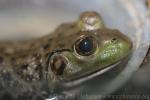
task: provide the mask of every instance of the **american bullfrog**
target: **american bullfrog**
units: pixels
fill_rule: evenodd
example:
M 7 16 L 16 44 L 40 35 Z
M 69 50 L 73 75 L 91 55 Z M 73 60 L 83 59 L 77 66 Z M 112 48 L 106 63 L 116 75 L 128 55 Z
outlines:
M 101 74 L 99 73 L 113 66 L 115 66 L 131 53 L 132 49 L 132 43 L 130 39 L 118 30 L 110 29 L 105 26 L 103 21 L 101 17 L 97 12 L 90 11 L 82 13 L 77 21 L 70 23 L 66 23 L 62 24 L 52 33 L 46 36 L 36 39 L 24 41 L 19 41 L 14 42 L 10 41 L 6 42 L 0 42 L 0 94 L 1 100 L 6 97 L 10 96 L 15 99 L 22 100 L 37 100 L 38 96 L 45 97 L 54 91 L 58 84 L 64 87 L 72 87 L 82 83 L 96 76 Z

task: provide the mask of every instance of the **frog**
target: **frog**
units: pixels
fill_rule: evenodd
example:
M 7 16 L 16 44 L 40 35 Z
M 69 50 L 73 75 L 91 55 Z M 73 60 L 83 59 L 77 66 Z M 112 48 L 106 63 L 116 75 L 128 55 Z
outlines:
M 1 41 L 0 44 L 0 96 L 1 100 L 2 100 L 9 95 L 12 99 L 10 100 L 36 100 L 40 98 L 45 98 L 41 100 L 45 100 L 51 93 L 55 93 L 55 89 L 56 89 L 58 85 L 65 88 L 70 87 L 76 86 L 89 80 L 96 76 L 100 75 L 121 63 L 124 59 L 130 55 L 132 51 L 132 42 L 129 37 L 128 37 L 118 30 L 116 29 L 111 29 L 106 27 L 102 18 L 100 14 L 94 11 L 87 11 L 82 13 L 81 13 L 77 21 L 72 22 L 68 23 L 64 23 L 60 25 L 51 33 L 45 36 L 39 38 L 35 38 L 30 40 L 16 41 Z

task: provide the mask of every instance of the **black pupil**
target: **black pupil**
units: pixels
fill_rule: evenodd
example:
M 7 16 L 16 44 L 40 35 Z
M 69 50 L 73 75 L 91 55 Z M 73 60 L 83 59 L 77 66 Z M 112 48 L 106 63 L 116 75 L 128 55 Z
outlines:
M 87 53 L 91 51 L 93 47 L 93 42 L 90 40 L 92 39 L 87 38 L 83 39 L 79 44 L 79 48 L 80 50 L 83 54 L 86 53 Z

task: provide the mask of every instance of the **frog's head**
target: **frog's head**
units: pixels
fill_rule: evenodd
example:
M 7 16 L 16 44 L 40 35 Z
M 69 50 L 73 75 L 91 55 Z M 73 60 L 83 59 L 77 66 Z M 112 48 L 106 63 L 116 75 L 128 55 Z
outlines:
M 66 49 L 59 50 L 50 55 L 49 64 L 49 70 L 54 75 L 49 75 L 56 79 L 61 81 L 68 85 L 75 85 L 91 78 L 105 71 L 113 66 L 117 65 L 123 59 L 128 56 L 132 48 L 132 44 L 130 40 L 124 35 L 120 32 L 116 30 L 106 29 L 98 29 L 100 30 L 90 31 L 80 31 L 75 39 L 74 38 L 68 42 L 68 45 Z

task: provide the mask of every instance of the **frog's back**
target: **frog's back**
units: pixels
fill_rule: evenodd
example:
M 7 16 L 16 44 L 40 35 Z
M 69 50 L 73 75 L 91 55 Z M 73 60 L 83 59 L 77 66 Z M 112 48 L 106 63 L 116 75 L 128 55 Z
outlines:
M 64 25 L 60 25 L 53 33 L 43 37 L 36 39 L 26 41 L 14 42 L 1 42 L 0 45 L 0 92 L 1 95 L 0 96 L 7 92 L 8 92 L 14 96 L 18 97 L 17 96 L 22 94 L 25 93 L 34 91 L 33 88 L 38 89 L 35 91 L 40 91 L 41 93 L 41 90 L 45 84 L 46 79 L 45 78 L 46 73 L 45 69 L 46 65 L 47 54 L 53 50 L 54 50 L 55 47 L 60 48 L 68 44 L 68 42 L 67 40 L 66 42 L 64 37 L 70 37 L 72 33 L 73 34 L 75 29 L 74 28 L 73 24 L 62 24 Z M 64 42 L 59 42 L 60 40 L 60 39 Z

